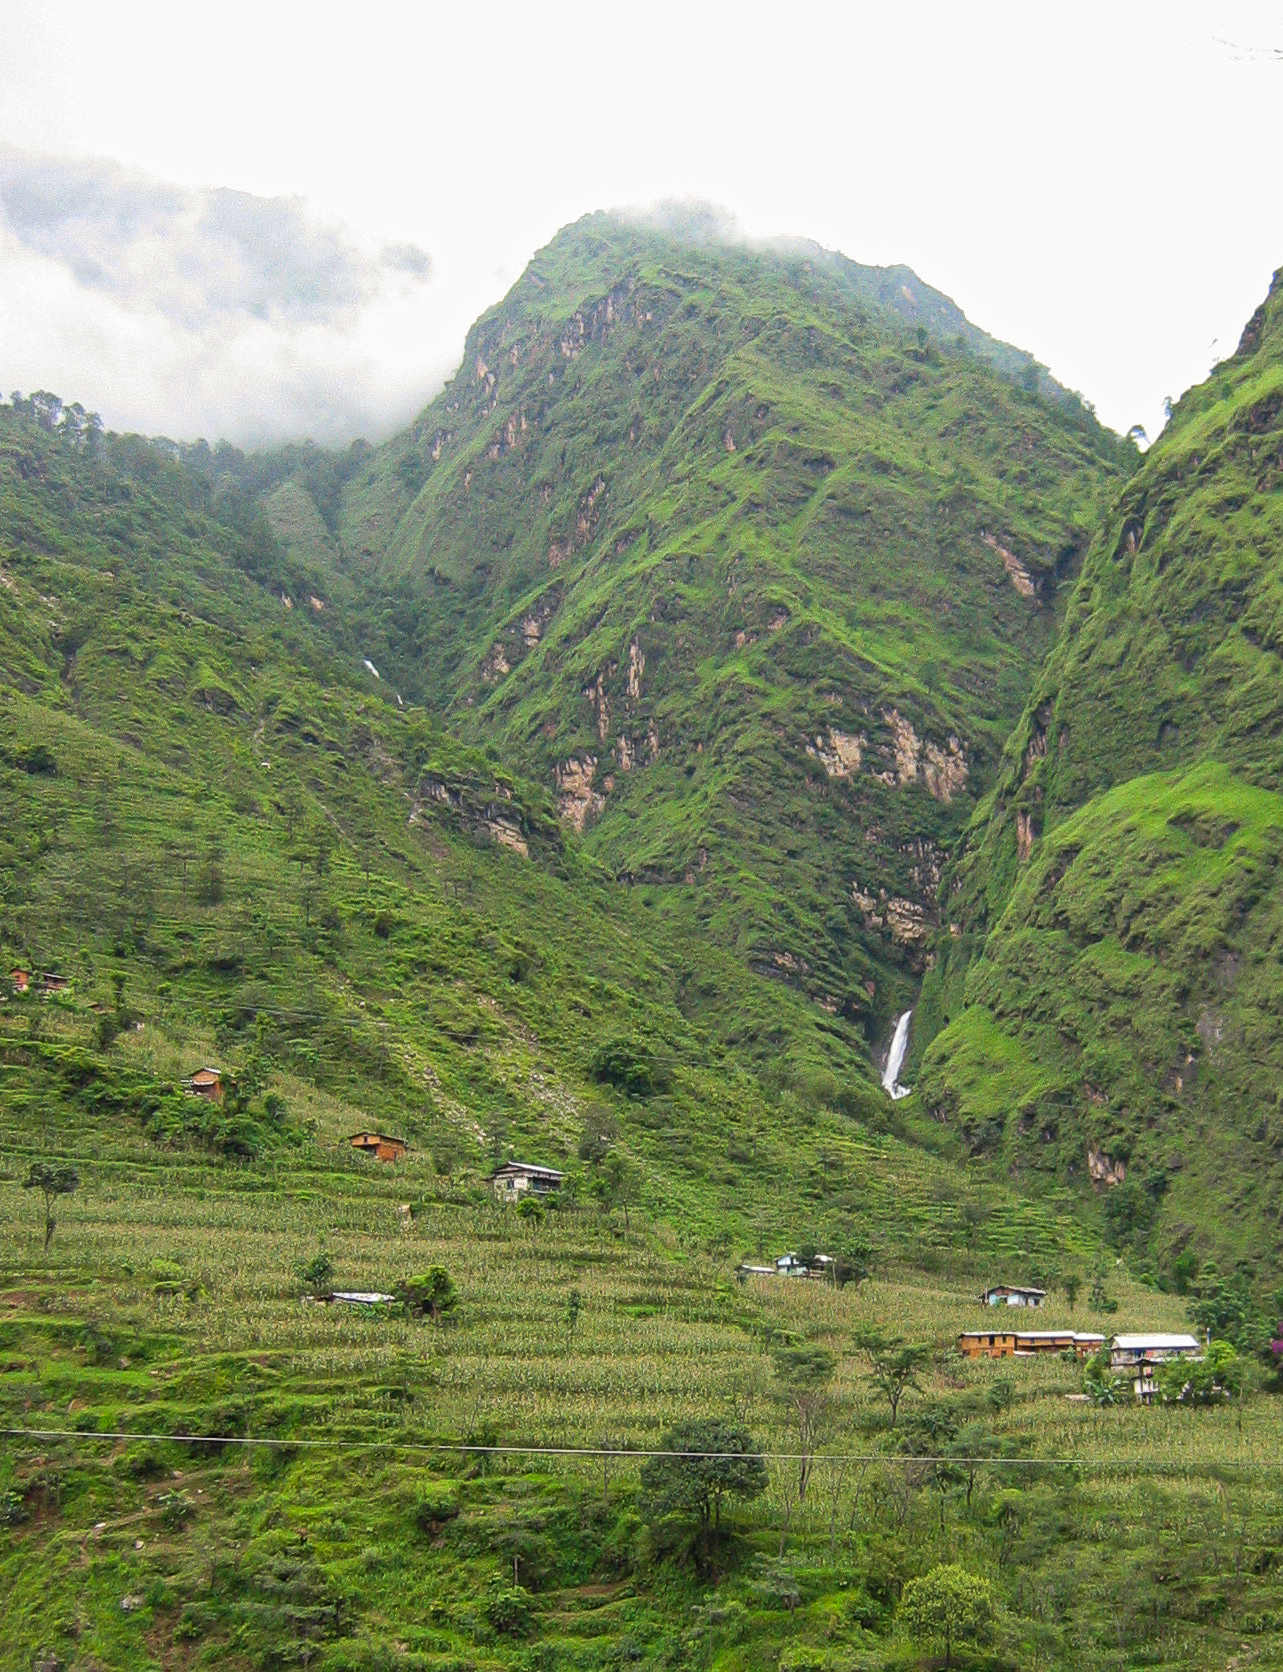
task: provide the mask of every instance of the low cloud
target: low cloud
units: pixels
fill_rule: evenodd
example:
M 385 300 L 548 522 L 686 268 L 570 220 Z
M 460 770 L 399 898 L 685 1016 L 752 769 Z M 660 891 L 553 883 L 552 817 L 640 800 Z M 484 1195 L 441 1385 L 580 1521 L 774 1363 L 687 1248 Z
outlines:
M 132 173 L 116 163 L 0 152 L 0 286 L 6 298 L 0 325 L 0 375 L 6 388 L 48 388 L 99 410 L 110 427 L 255 442 L 308 435 L 328 443 L 382 432 L 409 416 L 433 391 L 458 358 L 459 334 L 453 307 L 436 308 L 438 285 L 431 256 L 415 244 L 386 243 L 320 214 L 299 198 L 265 198 L 234 190 L 186 188 Z

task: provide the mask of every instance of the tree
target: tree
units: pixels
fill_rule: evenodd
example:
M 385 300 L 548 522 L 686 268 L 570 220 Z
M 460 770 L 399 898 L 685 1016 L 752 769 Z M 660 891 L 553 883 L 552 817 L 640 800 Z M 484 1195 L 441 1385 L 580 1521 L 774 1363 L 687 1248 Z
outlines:
M 880 1331 L 866 1327 L 857 1331 L 854 1340 L 855 1347 L 869 1357 L 874 1387 L 889 1401 L 892 1428 L 896 1426 L 900 1402 L 907 1391 L 921 1389 L 920 1373 L 927 1365 L 930 1355 L 927 1346 L 908 1344 L 903 1337 L 886 1335 Z
M 1221 1403 L 1244 1392 L 1246 1367 L 1233 1345 L 1225 1340 L 1212 1340 L 1200 1361 L 1174 1359 L 1163 1366 L 1156 1376 L 1157 1389 L 1165 1401 L 1198 1407 Z
M 457 1290 L 448 1272 L 441 1265 L 432 1265 L 426 1273 L 407 1278 L 395 1291 L 396 1298 L 414 1315 L 430 1317 L 433 1323 L 439 1323 L 456 1311 L 458 1303 Z
M 746 1427 L 718 1419 L 693 1419 L 666 1431 L 660 1443 L 660 1454 L 649 1458 L 640 1472 L 644 1508 L 652 1526 L 670 1520 L 693 1530 L 699 1561 L 704 1562 L 721 1536 L 722 1507 L 730 1499 L 748 1500 L 761 1494 L 767 1486 L 767 1467 Z
M 991 1588 L 987 1581 L 970 1574 L 958 1564 L 941 1564 L 933 1568 L 923 1577 L 909 1581 L 904 1587 L 897 1616 L 918 1642 L 944 1642 L 945 1666 L 951 1666 L 954 1645 L 966 1643 L 982 1644 L 992 1635 L 994 1608 Z
M 1099 1268 L 1094 1272 L 1089 1297 L 1089 1303 L 1095 1312 L 1107 1314 L 1112 1314 L 1118 1310 L 1118 1303 L 1109 1296 L 1106 1289 L 1103 1270 Z
M 1081 1279 L 1077 1274 L 1071 1273 L 1063 1277 L 1062 1286 L 1068 1303 L 1069 1311 L 1073 1311 L 1081 1286 Z
M 867 1239 L 856 1236 L 847 1239 L 834 1247 L 830 1269 L 837 1287 L 841 1288 L 849 1283 L 858 1288 L 859 1284 L 872 1274 L 874 1255 L 872 1245 Z
M 1240 1346 L 1247 1344 L 1244 1339 L 1251 1331 L 1256 1315 L 1247 1273 L 1241 1265 L 1228 1277 L 1221 1276 L 1214 1262 L 1208 1261 L 1202 1266 L 1197 1283 L 1197 1299 L 1191 1307 L 1191 1317 L 1200 1330 L 1220 1337 Z
M 300 1263 L 297 1269 L 297 1274 L 301 1282 L 315 1295 L 330 1287 L 334 1273 L 334 1263 L 327 1249 L 322 1245 L 311 1258 Z
M 577 1288 L 572 1288 L 567 1295 L 565 1313 L 568 1335 L 568 1344 L 573 1338 L 577 1324 L 583 1308 L 583 1299 L 581 1291 Z
M 812 1470 L 815 1450 L 823 1440 L 830 1425 L 832 1405 L 828 1387 L 836 1367 L 836 1359 L 829 1349 L 808 1345 L 784 1347 L 773 1355 L 777 1397 L 785 1408 L 799 1459 L 797 1486 L 797 1503 L 804 1502 Z
M 1106 1343 L 1087 1362 L 1084 1373 L 1084 1391 L 1093 1405 L 1104 1407 L 1116 1405 L 1128 1390 L 1126 1380 L 1113 1374 L 1110 1349 Z
M 635 1205 L 639 1193 L 641 1178 L 639 1170 L 617 1149 L 612 1149 L 605 1158 L 598 1172 L 597 1185 L 603 1199 L 608 1205 L 620 1207 L 624 1214 L 626 1231 L 630 1231 L 630 1206 Z
M 612 1111 L 605 1105 L 596 1105 L 589 1109 L 578 1143 L 578 1157 L 589 1166 L 601 1165 L 618 1137 L 618 1124 Z
M 68 1165 L 57 1165 L 46 1162 L 37 1162 L 30 1165 L 27 1177 L 23 1182 L 23 1189 L 38 1189 L 44 1197 L 44 1250 L 48 1249 L 56 1228 L 56 1221 L 53 1216 L 53 1205 L 56 1198 L 74 1192 L 79 1186 L 79 1178 L 75 1168 Z

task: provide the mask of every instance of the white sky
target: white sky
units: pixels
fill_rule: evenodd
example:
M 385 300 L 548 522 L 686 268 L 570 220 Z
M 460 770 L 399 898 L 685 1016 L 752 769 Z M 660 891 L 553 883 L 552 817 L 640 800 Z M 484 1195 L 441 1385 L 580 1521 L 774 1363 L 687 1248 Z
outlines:
M 415 243 L 433 255 L 433 282 L 381 298 L 327 344 L 296 332 L 278 353 L 252 334 L 200 341 L 198 361 L 142 310 L 116 317 L 73 285 L 0 240 L 0 376 L 5 388 L 46 386 L 98 408 L 110 423 L 178 434 L 227 433 L 240 440 L 301 422 L 273 384 L 313 353 L 331 380 L 359 386 L 366 429 L 386 428 L 420 406 L 458 361 L 464 331 L 559 226 L 589 210 L 674 196 L 706 199 L 732 211 L 750 234 L 801 233 L 868 263 L 907 262 L 989 331 L 1032 351 L 1119 430 L 1138 420 L 1156 434 L 1164 394 L 1177 395 L 1231 349 L 1283 257 L 1283 13 L 1278 4 L 1072 3 L 864 5 L 780 4 L 504 5 L 230 3 L 212 6 L 0 0 L 0 147 L 116 161 L 166 181 L 299 198 L 380 243 Z

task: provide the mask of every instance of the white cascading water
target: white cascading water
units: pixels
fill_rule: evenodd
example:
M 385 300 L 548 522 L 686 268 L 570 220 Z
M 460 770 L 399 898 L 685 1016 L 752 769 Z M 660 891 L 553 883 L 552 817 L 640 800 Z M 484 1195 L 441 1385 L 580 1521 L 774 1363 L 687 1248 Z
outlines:
M 882 1085 L 892 1099 L 897 1100 L 909 1094 L 911 1088 L 899 1084 L 898 1076 L 907 1052 L 909 1026 L 913 1010 L 908 1010 L 899 1016 L 882 1078 Z

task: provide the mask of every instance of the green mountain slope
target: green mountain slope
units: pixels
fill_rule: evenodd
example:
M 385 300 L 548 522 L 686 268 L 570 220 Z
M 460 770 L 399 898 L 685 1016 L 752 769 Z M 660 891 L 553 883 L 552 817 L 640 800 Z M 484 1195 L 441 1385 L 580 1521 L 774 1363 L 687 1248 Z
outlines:
M 584 1125 L 607 1117 L 643 1201 L 698 1235 L 791 1236 L 869 1214 L 903 1252 L 951 1243 L 964 1196 L 949 1159 L 924 1156 L 892 1131 L 889 1106 L 804 994 L 762 981 L 732 956 L 658 920 L 582 851 L 556 817 L 553 798 L 396 700 L 355 658 L 336 654 L 326 617 L 234 470 L 125 437 L 80 446 L 27 413 L 0 406 L 0 966 L 65 974 L 73 985 L 56 1003 L 16 995 L 0 1008 L 0 1053 L 7 1107 L 20 1122 L 49 1107 L 68 1154 L 93 1155 L 104 1110 L 161 1144 L 264 1157 L 312 1136 L 326 1146 L 371 1120 L 407 1136 L 429 1169 L 472 1177 L 510 1148 L 575 1168 Z M 208 1059 L 279 1088 L 290 1118 L 278 1132 L 258 1093 L 239 1124 L 203 1126 L 204 1110 L 176 1093 L 180 1076 Z M 1004 1192 L 985 1245 L 1034 1247 L 1049 1266 L 1068 1235 L 1055 1212 Z M 765 1077 L 740 1030 L 771 1028 L 785 1045 Z
M 943 857 L 987 784 L 1055 627 L 1058 598 L 1105 500 L 1135 456 L 1016 351 L 992 342 L 905 269 L 869 270 L 811 246 L 756 250 L 595 215 L 561 233 L 469 335 L 461 374 L 412 426 L 347 477 L 335 526 L 345 576 L 366 595 L 362 628 L 399 683 L 554 792 L 562 820 L 583 830 L 586 848 L 665 917 L 732 952 L 745 967 L 805 994 L 839 1040 L 878 1041 L 919 979 Z M 755 1034 L 761 1056 L 779 1053 L 784 1037 L 770 1025 Z
M 1283 986 L 1278 868 L 1283 852 L 1283 668 L 1283 290 L 1277 280 L 1233 357 L 1186 397 L 1094 539 L 1058 640 L 1008 747 L 996 787 L 956 865 L 949 908 L 957 930 L 925 997 L 924 1032 L 942 1025 L 922 1064 L 921 1094 L 940 1116 L 963 1127 L 977 1151 L 1000 1155 L 1024 1176 L 1042 1172 L 1110 1180 L 1118 1238 L 1159 1269 L 1224 1249 L 1277 1270 L 1283 1200 L 1283 1134 L 1276 1093 Z

